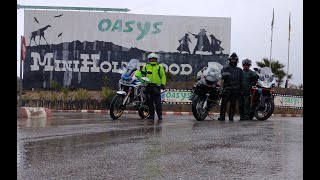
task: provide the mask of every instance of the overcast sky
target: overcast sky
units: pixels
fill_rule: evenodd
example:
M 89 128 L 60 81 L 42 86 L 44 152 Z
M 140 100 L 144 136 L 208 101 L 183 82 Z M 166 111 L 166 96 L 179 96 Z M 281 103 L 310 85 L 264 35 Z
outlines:
M 255 62 L 270 57 L 271 33 L 272 10 L 274 7 L 274 25 L 272 43 L 272 49 L 271 60 L 278 60 L 285 65 L 285 72 L 287 71 L 288 59 L 288 38 L 289 12 L 291 12 L 291 35 L 289 59 L 289 74 L 293 74 L 293 79 L 289 82 L 298 85 L 303 83 L 303 0 L 197 0 L 193 1 L 189 0 L 104 0 L 57 0 L 53 1 L 35 0 L 17 0 L 17 4 L 26 5 L 51 6 L 67 6 L 90 7 L 113 8 L 127 8 L 131 10 L 127 13 L 138 14 L 171 15 L 190 16 L 221 17 L 231 17 L 231 52 L 236 52 L 241 60 L 248 58 L 253 61 L 253 67 L 257 67 Z M 24 11 L 21 9 L 17 11 L 17 45 L 18 59 L 20 59 L 20 37 L 23 33 L 24 21 L 23 23 Z M 19 77 L 20 68 L 20 64 L 17 60 L 17 74 Z

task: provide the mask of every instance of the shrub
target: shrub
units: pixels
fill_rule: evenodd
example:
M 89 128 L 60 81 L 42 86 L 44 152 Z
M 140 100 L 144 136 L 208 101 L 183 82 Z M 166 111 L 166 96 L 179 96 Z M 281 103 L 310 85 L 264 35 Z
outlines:
M 85 89 L 79 88 L 81 89 L 78 89 L 75 96 L 75 100 L 83 100 L 87 98 L 89 94 L 87 90 Z
M 173 81 L 174 81 L 174 79 L 175 75 L 171 74 L 168 70 L 168 72 L 166 72 L 166 79 L 167 83 L 169 83 Z
M 50 87 L 55 91 L 60 91 L 61 89 L 61 85 L 57 82 L 58 81 L 52 80 L 50 82 Z
M 69 93 L 70 92 L 68 88 L 66 87 L 62 87 L 63 99 L 64 101 L 67 100 Z

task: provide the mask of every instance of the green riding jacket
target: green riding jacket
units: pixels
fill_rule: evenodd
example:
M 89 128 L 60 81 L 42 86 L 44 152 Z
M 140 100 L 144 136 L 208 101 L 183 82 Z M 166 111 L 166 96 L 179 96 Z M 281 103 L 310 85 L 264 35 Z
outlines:
M 162 83 L 162 85 L 166 85 L 166 77 L 164 69 L 162 65 L 160 64 L 153 65 L 147 64 L 141 69 L 142 74 L 146 74 L 145 76 L 150 79 L 150 81 L 146 83 L 152 83 L 156 84 L 160 86 Z
M 249 69 L 247 70 L 243 70 L 242 73 L 242 86 L 243 90 L 246 90 L 247 91 L 251 89 L 252 85 L 252 83 L 256 81 L 258 78 L 258 77 L 257 73 Z

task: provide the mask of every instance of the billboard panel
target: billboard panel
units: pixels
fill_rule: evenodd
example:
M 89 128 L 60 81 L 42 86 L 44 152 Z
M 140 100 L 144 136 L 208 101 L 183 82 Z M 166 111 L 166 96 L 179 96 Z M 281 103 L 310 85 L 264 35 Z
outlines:
M 115 87 L 120 76 L 117 72 L 121 65 L 133 58 L 139 59 L 142 65 L 147 62 L 147 56 L 149 52 L 156 52 L 159 56 L 159 63 L 164 64 L 165 70 L 175 75 L 175 81 L 187 82 L 210 62 L 215 61 L 225 65 L 230 52 L 231 18 L 174 16 L 144 15 L 121 13 L 93 12 L 59 11 L 25 10 L 25 33 L 27 48 L 24 66 L 24 88 L 49 88 L 50 80 L 56 80 L 62 85 L 68 87 L 95 89 L 101 89 L 103 77 L 109 78 L 111 87 Z

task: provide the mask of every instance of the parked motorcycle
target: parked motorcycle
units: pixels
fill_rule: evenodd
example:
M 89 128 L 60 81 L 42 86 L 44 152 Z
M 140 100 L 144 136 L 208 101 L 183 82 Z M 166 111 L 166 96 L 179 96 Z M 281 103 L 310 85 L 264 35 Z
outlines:
M 267 120 L 272 114 L 274 110 L 274 90 L 271 88 L 275 86 L 274 79 L 271 69 L 268 67 L 264 67 L 259 70 L 257 68 L 253 68 L 257 73 L 259 76 L 259 78 L 255 86 L 254 85 L 251 89 L 250 108 L 250 119 L 253 119 L 253 117 L 256 117 L 256 119 L 261 120 Z
M 135 107 L 138 111 L 138 113 L 141 118 L 145 118 L 149 116 L 149 109 L 146 103 L 146 94 L 144 93 L 145 89 L 145 82 L 149 81 L 149 79 L 145 77 L 138 78 L 137 73 L 142 73 L 137 70 L 138 65 L 140 61 L 136 59 L 131 59 L 127 65 L 120 70 L 122 74 L 118 84 L 119 86 L 119 90 L 116 94 L 111 101 L 110 106 L 110 115 L 114 121 L 123 115 L 124 110 L 128 107 Z
M 193 115 L 198 121 L 202 121 L 208 116 L 208 112 L 214 107 L 218 107 L 221 97 L 221 89 L 219 84 L 218 83 L 219 79 L 221 78 L 220 74 L 221 70 L 223 67 L 222 65 L 216 62 L 211 62 L 208 66 L 203 69 L 201 73 L 197 76 L 197 82 L 193 87 L 193 89 L 191 93 L 190 99 L 192 102 L 192 111 Z

